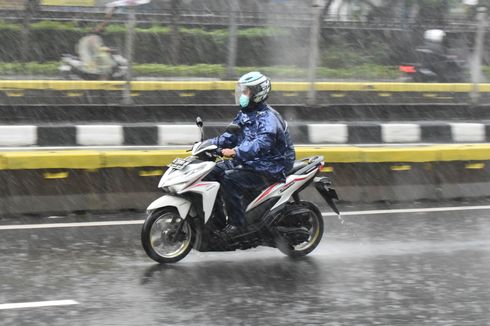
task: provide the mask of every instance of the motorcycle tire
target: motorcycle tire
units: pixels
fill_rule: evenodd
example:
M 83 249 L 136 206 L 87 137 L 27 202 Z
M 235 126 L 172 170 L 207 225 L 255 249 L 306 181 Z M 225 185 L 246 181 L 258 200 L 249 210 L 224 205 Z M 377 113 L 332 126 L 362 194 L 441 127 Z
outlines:
M 191 224 L 189 219 L 182 220 L 177 210 L 173 207 L 168 207 L 151 212 L 143 224 L 141 235 L 141 241 L 144 249 L 148 256 L 157 262 L 163 264 L 170 263 L 174 263 L 184 258 L 191 250 L 193 246 L 195 238 L 195 231 Z
M 309 231 L 310 235 L 307 241 L 298 245 L 294 246 L 289 243 L 285 238 L 281 237 L 276 240 L 276 245 L 279 250 L 286 255 L 292 258 L 298 258 L 303 257 L 307 255 L 313 251 L 318 245 L 323 237 L 324 229 L 324 224 L 323 217 L 316 205 L 306 201 L 301 201 L 300 204 L 303 208 L 307 208 L 310 212 L 309 225 Z

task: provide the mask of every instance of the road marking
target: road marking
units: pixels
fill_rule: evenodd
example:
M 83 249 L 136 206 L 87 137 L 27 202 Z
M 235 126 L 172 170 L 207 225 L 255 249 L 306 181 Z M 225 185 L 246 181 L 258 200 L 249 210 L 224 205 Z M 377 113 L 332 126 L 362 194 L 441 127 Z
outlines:
M 6 225 L 0 226 L 0 230 L 11 230 L 34 229 L 38 229 L 61 228 L 82 227 L 105 226 L 113 226 L 128 225 L 143 224 L 144 220 L 129 220 L 127 221 L 118 221 L 96 222 L 88 222 L 66 223 L 59 223 L 37 224 L 15 225 Z
M 82 227 L 109 226 L 138 225 L 145 223 L 143 219 L 139 220 L 116 221 L 94 222 L 85 222 L 63 223 L 32 224 L 18 225 L 0 225 L 0 231 L 5 230 L 41 229 L 61 228 Z M 381 214 L 397 214 L 404 213 L 411 214 L 416 213 L 439 212 L 455 211 L 474 210 L 490 210 L 490 205 L 483 205 L 481 206 L 467 206 L 445 207 L 425 208 L 403 209 L 375 210 L 353 211 L 345 211 L 340 213 L 343 216 L 376 215 Z M 324 216 L 336 216 L 336 214 L 331 212 L 321 214 Z
M 59 300 L 57 301 L 48 301 L 32 302 L 18 303 L 0 304 L 0 310 L 16 309 L 25 308 L 49 307 L 54 306 L 59 306 L 74 305 L 79 304 L 79 302 L 72 300 Z
M 341 216 L 358 215 L 367 215 L 388 214 L 411 213 L 441 212 L 453 211 L 476 210 L 490 210 L 490 205 L 483 205 L 481 206 L 467 206 L 445 207 L 425 208 L 403 209 L 376 210 L 354 211 L 349 211 L 341 212 Z M 322 213 L 323 216 L 335 216 L 338 214 L 332 213 Z

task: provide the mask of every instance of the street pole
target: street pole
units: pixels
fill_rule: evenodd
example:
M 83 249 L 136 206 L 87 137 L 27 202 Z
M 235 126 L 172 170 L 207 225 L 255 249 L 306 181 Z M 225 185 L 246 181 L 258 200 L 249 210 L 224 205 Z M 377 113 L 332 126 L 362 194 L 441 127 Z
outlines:
M 316 77 L 317 63 L 318 65 L 319 47 L 320 29 L 321 23 L 322 11 L 324 4 L 324 0 L 312 0 L 312 23 L 310 35 L 309 60 L 308 72 L 308 76 L 309 88 L 307 96 L 307 104 L 312 105 L 316 105 L 316 91 L 315 87 Z
M 128 9 L 128 25 L 127 23 L 128 30 L 126 38 L 126 54 L 128 62 L 127 72 L 126 77 L 126 82 L 123 94 L 123 104 L 128 105 L 133 104 L 131 93 L 132 69 L 133 60 L 134 36 L 134 31 L 136 23 L 136 19 L 135 8 L 134 6 L 129 6 Z
M 24 10 L 23 25 L 21 35 L 21 57 L 22 65 L 25 65 L 29 58 L 29 43 L 30 25 L 33 12 L 35 5 L 32 0 L 24 0 Z
M 472 84 L 471 101 L 473 105 L 477 105 L 479 101 L 479 85 L 481 77 L 481 68 L 482 56 L 484 48 L 484 40 L 485 32 L 487 25 L 487 9 L 481 6 L 478 10 L 477 19 L 478 25 L 476 35 L 475 43 L 475 47 L 471 64 L 471 74 Z
M 227 67 L 227 71 L 226 75 L 227 79 L 235 79 L 235 71 L 237 52 L 237 16 L 238 4 L 237 0 L 231 0 L 230 3 L 229 38 L 228 43 L 228 54 Z

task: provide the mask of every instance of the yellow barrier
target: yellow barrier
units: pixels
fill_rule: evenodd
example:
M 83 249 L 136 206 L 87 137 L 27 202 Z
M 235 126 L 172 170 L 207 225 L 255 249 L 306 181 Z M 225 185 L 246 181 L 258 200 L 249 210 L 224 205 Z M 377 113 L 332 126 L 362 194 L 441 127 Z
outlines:
M 165 166 L 177 157 L 184 157 L 190 154 L 185 150 L 157 150 L 137 151 L 133 150 L 113 151 L 108 150 L 102 151 L 84 150 L 46 151 L 38 151 L 8 152 L 0 152 L 0 170 L 47 169 L 82 169 L 91 170 L 95 169 L 123 167 L 124 168 Z M 352 146 L 340 147 L 300 147 L 296 149 L 298 159 L 316 155 L 323 155 L 327 163 L 406 163 L 465 161 L 485 161 L 490 160 L 490 143 L 480 145 L 447 145 L 400 147 L 356 147 Z
M 381 92 L 422 92 L 445 93 L 451 92 L 460 93 L 467 93 L 472 91 L 472 84 L 466 83 L 458 83 L 454 84 L 444 83 L 405 83 L 369 82 L 316 82 L 315 89 L 319 91 L 341 92 L 346 91 Z M 98 90 L 117 91 L 123 89 L 125 82 L 119 81 L 76 81 L 54 80 L 2 80 L 0 83 L 0 90 L 4 91 L 21 90 L 52 90 L 63 91 L 86 90 Z M 132 91 L 234 91 L 236 83 L 232 81 L 134 81 L 132 84 Z M 309 90 L 310 84 L 306 82 L 289 82 L 273 81 L 273 85 L 274 91 L 292 92 L 305 92 Z M 490 92 L 490 83 L 485 84 L 479 84 L 479 92 Z
M 93 0 L 69 0 L 71 1 L 63 0 L 41 0 L 41 5 L 46 6 L 95 6 L 97 1 Z

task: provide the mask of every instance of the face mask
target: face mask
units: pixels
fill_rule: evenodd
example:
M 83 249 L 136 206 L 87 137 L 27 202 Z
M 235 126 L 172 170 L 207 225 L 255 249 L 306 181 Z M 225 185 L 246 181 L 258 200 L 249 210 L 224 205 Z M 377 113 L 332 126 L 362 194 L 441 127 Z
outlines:
M 239 101 L 240 105 L 242 108 L 246 108 L 249 104 L 249 100 L 250 101 L 249 97 L 243 94 L 240 97 Z

